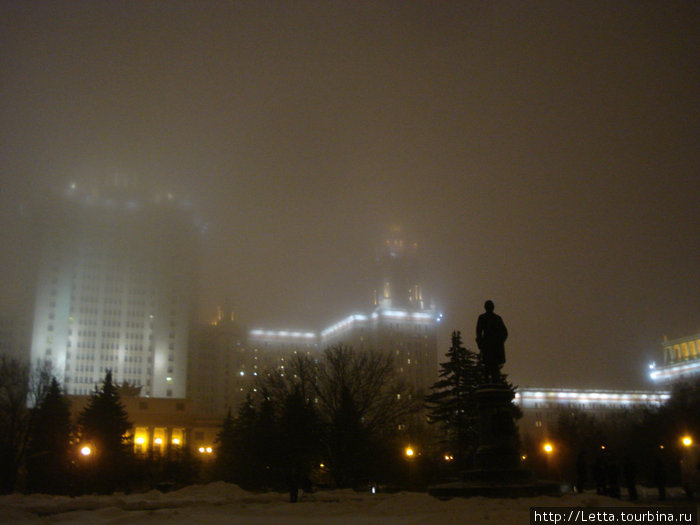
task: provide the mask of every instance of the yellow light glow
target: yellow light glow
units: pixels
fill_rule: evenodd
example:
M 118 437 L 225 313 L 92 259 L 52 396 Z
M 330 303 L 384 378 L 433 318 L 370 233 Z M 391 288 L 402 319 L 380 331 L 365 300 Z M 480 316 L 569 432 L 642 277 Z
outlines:
M 156 438 L 154 441 L 155 444 L 157 445 L 161 445 L 163 441 L 162 438 Z
M 682 439 L 682 444 L 687 447 L 690 447 L 693 443 L 693 441 L 691 437 L 689 436 L 684 436 Z
M 205 448 L 203 447 L 199 447 L 198 450 L 200 453 L 204 453 L 205 452 Z
M 143 445 L 145 442 L 145 438 L 140 436 L 135 439 L 136 444 L 141 445 Z
M 523 454 L 522 456 L 521 454 L 521 460 L 524 461 L 527 459 L 527 455 Z
M 322 462 L 319 466 L 321 467 L 319 468 L 325 468 L 325 464 L 323 463 Z
M 178 438 L 174 438 L 173 437 L 172 442 L 175 445 L 179 445 L 180 443 L 180 439 Z
M 553 445 L 549 443 L 545 443 L 543 447 L 543 450 L 548 454 L 552 453 L 554 449 Z
M 407 447 L 405 450 L 405 452 L 406 456 L 411 457 L 414 455 L 414 451 L 411 447 Z
M 211 454 L 213 450 L 212 451 L 212 447 L 206 447 L 206 452 L 210 454 Z
M 455 458 L 453 456 L 449 454 L 445 454 L 444 456 L 444 460 L 447 461 L 451 461 Z
M 80 453 L 84 456 L 88 456 L 90 455 L 92 451 L 90 447 L 88 446 L 84 446 L 80 449 Z

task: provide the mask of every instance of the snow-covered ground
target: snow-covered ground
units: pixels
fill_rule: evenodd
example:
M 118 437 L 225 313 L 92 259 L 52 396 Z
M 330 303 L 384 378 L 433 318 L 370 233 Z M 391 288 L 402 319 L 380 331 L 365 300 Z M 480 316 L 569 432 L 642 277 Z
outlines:
M 104 524 L 126 524 L 130 525 L 153 524 L 183 525 L 204 524 L 335 524 L 405 524 L 458 525 L 471 524 L 510 525 L 529 523 L 529 507 L 534 506 L 575 506 L 598 507 L 628 505 L 627 502 L 591 494 L 516 499 L 458 498 L 447 501 L 440 501 L 424 493 L 364 494 L 348 490 L 327 491 L 304 495 L 297 504 L 289 504 L 287 494 L 272 493 L 258 494 L 247 492 L 234 485 L 219 482 L 206 485 L 196 485 L 165 494 L 155 491 L 142 494 L 69 497 L 41 495 L 28 496 L 17 494 L 0 497 L 0 523 L 26 524 L 39 523 Z

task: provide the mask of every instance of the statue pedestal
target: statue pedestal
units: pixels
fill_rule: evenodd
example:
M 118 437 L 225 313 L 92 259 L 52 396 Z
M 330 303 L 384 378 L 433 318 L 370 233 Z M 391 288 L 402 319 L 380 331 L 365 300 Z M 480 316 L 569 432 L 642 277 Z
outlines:
M 518 469 L 520 463 L 519 459 L 517 430 L 513 417 L 512 400 L 515 394 L 505 385 L 486 385 L 477 388 L 476 395 L 479 418 L 479 442 L 475 457 L 475 469 L 486 470 Z
M 518 433 L 513 417 L 512 400 L 515 394 L 504 384 L 486 384 L 477 388 L 476 395 L 479 417 L 479 440 L 474 462 L 475 468 L 461 473 L 461 481 L 437 485 L 430 487 L 428 493 L 439 499 L 448 499 L 455 497 L 485 496 L 490 497 L 517 497 L 561 494 L 560 485 L 554 482 L 535 480 L 530 471 L 520 468 L 520 459 L 518 449 Z

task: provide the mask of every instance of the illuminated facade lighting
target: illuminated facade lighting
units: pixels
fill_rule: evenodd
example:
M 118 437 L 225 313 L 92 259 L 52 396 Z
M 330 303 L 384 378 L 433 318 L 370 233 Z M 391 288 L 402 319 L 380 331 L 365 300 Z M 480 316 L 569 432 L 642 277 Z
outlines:
M 141 191 L 125 180 L 115 178 L 113 183 L 87 191 L 76 183 L 70 183 L 64 197 L 50 207 L 39 242 L 41 252 L 36 284 L 31 349 L 32 366 L 47 364 L 61 380 L 68 395 L 89 395 L 103 379 L 107 369 L 111 369 L 115 383 L 141 386 L 141 396 L 185 398 L 189 333 L 194 289 L 192 281 L 181 276 L 191 274 L 195 264 L 196 228 L 177 200 L 159 205 L 152 199 L 136 197 Z
M 572 404 L 593 405 L 604 407 L 608 406 L 613 407 L 638 405 L 643 406 L 652 405 L 658 407 L 670 399 L 670 392 L 640 391 L 587 390 L 541 389 L 535 391 L 523 389 L 519 389 L 515 396 L 515 402 L 523 408 L 537 408 L 546 405 L 556 406 L 557 405 L 568 406 Z
M 696 377 L 700 375 L 700 333 L 694 335 L 672 340 L 663 339 L 662 351 L 665 364 L 650 366 L 649 378 L 656 383 L 667 383 L 682 379 Z

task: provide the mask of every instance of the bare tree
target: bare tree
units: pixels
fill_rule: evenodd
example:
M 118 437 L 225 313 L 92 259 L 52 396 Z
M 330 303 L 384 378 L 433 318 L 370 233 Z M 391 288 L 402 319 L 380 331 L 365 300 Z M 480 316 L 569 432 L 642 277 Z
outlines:
M 420 406 L 420 401 L 408 386 L 398 378 L 392 357 L 388 352 L 357 351 L 345 346 L 335 346 L 326 350 L 320 360 L 297 354 L 287 364 L 284 371 L 270 371 L 259 381 L 260 392 L 266 392 L 275 402 L 275 406 L 282 408 L 291 399 L 298 396 L 317 412 L 322 430 L 319 455 L 325 458 L 338 486 L 352 486 L 377 475 L 373 470 L 381 470 L 381 458 L 388 458 L 387 449 L 394 447 L 400 425 L 408 423 Z
M 14 490 L 19 470 L 25 455 L 33 412 L 30 407 L 37 405 L 48 390 L 51 379 L 50 367 L 45 365 L 32 371 L 26 363 L 6 355 L 0 355 L 0 493 L 9 493 Z
M 372 434 L 390 432 L 404 422 L 417 410 L 418 404 L 409 386 L 398 378 L 392 356 L 387 352 L 365 351 L 355 351 L 349 347 L 340 345 L 327 349 L 324 353 L 324 359 L 320 364 L 314 385 L 322 413 L 330 422 L 342 407 L 346 396 L 350 396 L 366 431 Z

